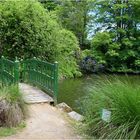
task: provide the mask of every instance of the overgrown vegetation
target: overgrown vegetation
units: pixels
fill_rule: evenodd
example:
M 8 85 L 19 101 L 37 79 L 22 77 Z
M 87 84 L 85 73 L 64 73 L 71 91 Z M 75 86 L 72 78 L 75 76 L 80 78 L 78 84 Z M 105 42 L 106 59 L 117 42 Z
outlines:
M 140 1 L 136 0 L 71 0 L 73 1 L 65 0 L 34 0 L 36 1 L 28 0 L 2 0 L 0 3 L 0 54 L 11 59 L 15 59 L 16 56 L 20 59 L 26 59 L 35 57 L 52 62 L 59 61 L 59 77 L 61 78 L 81 76 L 81 73 L 78 64 L 81 64 L 81 68 L 87 71 L 96 72 L 100 71 L 104 69 L 108 72 L 127 72 L 140 73 L 140 14 Z M 96 136 L 97 138 L 116 139 L 140 139 L 140 110 L 139 112 L 140 104 L 140 94 L 139 96 L 140 89 L 138 86 L 134 86 L 133 83 L 121 81 L 117 79 L 112 84 L 109 80 L 104 84 L 99 83 L 96 87 L 92 89 L 91 93 L 83 103 L 83 106 L 85 118 L 85 130 L 88 134 Z M 9 127 L 17 126 L 24 118 L 24 104 L 20 93 L 16 87 L 12 86 L 11 87 L 0 88 L 0 126 Z M 111 118 L 110 122 L 106 122 L 101 119 L 102 111 L 104 109 L 111 111 Z M 9 133 L 8 128 L 5 133 Z
M 23 59 L 35 57 L 39 58 L 53 62 L 57 61 L 60 63 L 60 68 L 61 74 L 65 76 L 66 77 L 72 77 L 78 73 L 79 69 L 74 55 L 78 48 L 78 44 L 77 39 L 73 33 L 67 30 L 64 30 L 58 22 L 57 24 L 56 16 L 52 14 L 49 13 L 39 2 L 35 1 L 25 0 L 21 0 L 17 2 L 17 0 L 5 0 L 0 2 L 0 55 L 6 56 L 7 57 L 11 59 L 13 59 L 17 56 L 19 58 Z M 67 64 L 67 66 L 61 65 L 63 63 Z
M 140 46 L 140 29 L 139 31 L 140 16 L 138 15 L 139 11 L 138 5 L 139 7 L 140 5 L 140 1 L 124 0 L 105 0 L 99 1 L 95 0 L 93 3 L 94 7 L 92 12 L 95 12 L 94 21 L 97 25 L 94 30 L 94 34 L 95 34 L 92 40 L 91 50 L 94 57 L 95 56 L 98 60 L 98 61 L 106 65 L 107 69 L 108 70 L 114 72 L 138 72 L 140 69 Z
M 90 90 L 90 92 L 89 96 L 85 99 L 83 103 L 83 107 L 84 111 L 83 112 L 85 116 L 85 120 L 84 131 L 90 135 L 97 137 L 95 138 L 106 139 L 139 139 L 140 137 L 140 107 L 140 87 L 136 84 L 132 83 L 129 81 L 122 81 L 117 78 L 116 78 L 114 82 L 107 80 L 103 83 L 100 83 L 95 87 Z M 106 109 L 111 112 L 111 116 L 109 121 L 105 122 L 102 118 L 103 109 Z
M 81 59 L 81 53 L 77 53 L 77 51 L 87 49 L 90 51 L 90 57 L 94 58 L 93 61 L 97 61 L 97 65 L 102 64 L 107 72 L 132 72 L 136 73 L 140 71 L 140 50 L 139 46 L 140 42 L 140 33 L 139 26 L 140 20 L 139 11 L 140 1 L 124 0 L 93 0 L 91 1 L 87 0 L 81 1 L 83 0 L 64 1 L 66 0 L 43 0 L 34 1 L 28 0 L 21 0 L 17 2 L 16 0 L 11 1 L 9 0 L 4 0 L 0 2 L 0 55 L 8 56 L 11 60 L 16 56 L 23 59 L 33 57 L 33 56 L 53 62 L 59 60 L 60 66 L 60 70 L 61 76 L 66 77 L 72 77 L 81 75 L 77 64 Z M 60 45 L 65 46 L 69 48 L 69 52 L 63 47 L 58 46 Z M 64 31 L 70 34 L 65 36 Z M 80 55 L 76 58 L 75 53 Z M 63 42 L 62 39 L 70 41 Z M 68 65 L 64 68 L 64 63 Z M 67 38 L 72 35 L 74 37 Z M 73 42 L 72 45 L 68 42 Z M 93 73 L 96 68 L 93 68 Z M 66 55 L 68 57 L 65 59 Z
M 88 44 L 89 46 L 87 39 L 87 30 L 86 26 L 90 19 L 90 17 L 88 13 L 90 8 L 88 1 L 89 0 L 83 0 L 79 1 L 75 0 L 43 0 L 39 0 L 43 5 L 46 9 L 52 12 L 56 11 L 55 12 L 58 18 L 59 23 L 66 29 L 70 30 L 71 31 L 75 34 L 78 39 L 80 46 L 80 48 L 85 48 Z
M 25 104 L 23 100 L 23 98 L 17 86 L 10 86 L 6 87 L 1 87 L 0 90 L 0 127 L 14 127 L 19 125 L 25 118 L 27 110 Z
M 59 71 L 60 75 L 64 76 L 62 77 L 66 77 L 69 76 L 67 77 L 81 76 L 81 72 L 80 72 L 78 67 L 77 66 L 78 61 L 77 56 L 76 54 L 81 51 L 80 50 L 78 47 L 78 43 L 77 38 L 69 31 L 64 29 L 59 32 L 59 38 L 58 42 L 59 50 L 60 50 L 58 56 L 58 62 L 60 62 L 59 64 L 60 68 Z
M 75 34 L 79 41 L 80 47 L 82 50 L 87 49 L 89 50 L 92 58 L 94 58 L 93 61 L 97 61 L 97 65 L 102 64 L 107 72 L 119 72 L 138 73 L 140 70 L 140 46 L 139 48 L 140 40 L 140 27 L 139 29 L 140 19 L 139 13 L 140 1 L 136 0 L 74 0 L 70 1 L 62 0 L 54 1 L 56 0 L 45 0 L 41 3 L 50 11 L 55 11 L 59 23 L 61 23 L 64 28 L 70 30 Z M 94 72 L 94 68 L 90 70 Z M 88 57 L 90 56 L 85 56 Z
M 24 122 L 20 123 L 17 127 L 8 127 L 10 128 L 6 127 L 0 127 L 0 138 L 3 137 L 4 137 L 16 134 L 18 132 L 24 128 L 26 126 Z

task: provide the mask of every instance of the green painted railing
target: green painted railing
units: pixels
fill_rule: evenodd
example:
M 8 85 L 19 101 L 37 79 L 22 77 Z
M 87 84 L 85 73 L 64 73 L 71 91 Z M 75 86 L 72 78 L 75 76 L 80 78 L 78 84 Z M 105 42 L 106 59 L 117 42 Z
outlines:
M 7 59 L 3 57 L 1 57 L 0 62 L 0 80 L 2 85 L 7 85 L 18 84 L 19 82 L 19 61 L 16 60 L 15 62 Z
M 0 62 L 0 81 L 2 85 L 9 85 L 18 84 L 19 82 L 19 77 L 21 77 L 24 82 L 27 82 L 37 86 L 44 90 L 54 98 L 54 102 L 57 103 L 58 89 L 58 64 L 57 62 L 53 64 L 48 62 L 39 60 L 35 58 L 31 59 L 25 60 L 20 63 L 19 62 L 18 60 L 14 61 L 9 60 L 3 57 L 1 57 Z M 20 71 L 21 70 L 22 71 L 22 75 L 20 75 Z M 19 69 L 20 67 L 20 70 Z
M 37 86 L 38 86 L 44 90 L 49 94 L 52 96 L 53 96 L 55 104 L 57 102 L 58 86 L 58 64 L 57 62 L 53 64 L 48 62 L 39 60 L 35 58 L 31 59 L 29 59 L 22 62 L 22 73 L 23 81 L 28 82 Z

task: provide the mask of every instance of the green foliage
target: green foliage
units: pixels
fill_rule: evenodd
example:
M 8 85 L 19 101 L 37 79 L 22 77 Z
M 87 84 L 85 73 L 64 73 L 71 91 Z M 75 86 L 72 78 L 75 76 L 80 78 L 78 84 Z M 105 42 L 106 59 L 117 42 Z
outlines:
M 89 19 L 89 14 L 88 16 L 89 9 L 89 5 L 88 0 L 84 0 L 80 1 L 75 0 L 69 1 L 71 0 L 60 0 L 60 3 L 56 9 L 57 9 L 57 13 L 59 20 L 64 28 L 65 28 L 71 31 L 75 34 L 79 41 L 81 49 L 82 48 L 84 48 L 87 44 L 86 39 L 87 41 L 87 29 L 86 27 L 88 23 Z
M 110 34 L 107 32 L 103 32 L 101 33 L 97 33 L 95 37 L 93 38 L 91 46 L 92 50 L 92 52 L 91 52 L 93 56 L 97 59 L 99 63 L 104 64 L 108 64 L 108 62 L 111 66 L 113 62 L 114 64 L 114 61 L 113 61 L 115 57 L 117 57 L 119 55 L 117 50 L 120 48 L 119 44 L 115 43 L 113 43 L 111 34 Z
M 24 0 L 19 1 L 13 0 L 14 1 L 7 0 L 9 1 L 4 1 L 0 2 L 0 30 L 1 30 L 0 34 L 1 54 L 2 54 L 11 58 L 15 57 L 16 56 L 20 58 L 24 58 L 36 56 L 43 56 L 49 54 L 49 49 L 50 45 L 52 48 L 49 38 L 50 35 L 51 37 L 52 29 L 51 31 L 47 28 L 50 18 L 46 13 L 43 7 L 37 2 L 28 1 Z
M 75 37 L 71 32 L 63 30 L 63 29 L 57 22 L 55 13 L 50 13 L 45 10 L 45 9 L 39 2 L 35 1 L 33 2 L 29 0 L 21 0 L 17 2 L 16 0 L 5 0 L 0 2 L 0 55 L 3 55 L 11 59 L 13 59 L 17 56 L 19 58 L 23 59 L 35 57 L 39 58 L 53 62 L 55 61 L 59 61 L 60 65 L 60 70 L 62 75 L 73 77 L 73 73 L 74 75 L 79 72 L 78 71 L 78 67 L 74 55 L 71 55 L 73 49 L 73 54 L 74 52 L 78 46 L 78 43 Z M 70 56 L 69 59 L 65 59 L 67 54 L 67 56 Z M 65 64 L 67 64 L 66 70 L 65 68 Z M 72 68 L 71 71 L 67 69 Z
M 83 59 L 88 56 L 92 57 L 92 55 L 93 55 L 91 51 L 87 49 L 86 49 L 82 51 L 82 56 L 81 54 L 82 58 Z
M 66 77 L 81 76 L 81 72 L 80 74 L 79 69 L 77 63 L 76 56 L 76 52 L 80 51 L 79 50 L 77 38 L 73 35 L 73 33 L 67 30 L 64 29 L 59 32 L 59 36 L 60 38 L 58 44 L 59 48 L 57 49 L 59 49 L 59 53 L 57 57 L 57 59 L 59 63 L 59 68 L 60 68 L 59 70 L 60 76 Z
M 26 127 L 24 126 L 26 126 L 24 122 L 23 122 L 16 127 L 10 127 L 12 128 L 4 127 L 0 127 L 0 137 L 4 137 L 8 136 L 13 135 L 20 131 L 24 128 Z
M 92 51 L 92 55 L 96 57 L 98 61 L 104 62 L 109 71 L 118 72 L 139 72 L 140 68 L 137 62 L 140 60 L 140 48 L 139 50 L 140 36 L 139 24 L 140 22 L 139 17 L 138 15 L 140 2 L 138 1 L 133 1 L 129 0 L 125 1 L 121 0 L 118 1 L 114 0 L 106 0 L 100 1 L 94 0 L 93 3 L 94 6 L 93 11 L 97 14 L 94 14 L 94 19 L 95 25 L 99 25 L 94 28 L 95 30 L 95 34 L 92 40 L 91 51 Z
M 22 95 L 19 91 L 18 87 L 16 86 L 8 86 L 6 87 L 1 87 L 0 90 L 0 109 L 1 107 L 0 114 L 0 126 L 5 127 L 14 127 L 18 125 L 22 122 L 26 115 L 27 111 L 27 109 L 24 102 Z
M 0 97 L 7 100 L 8 102 L 15 103 L 17 102 L 22 103 L 24 102 L 23 99 L 22 95 L 19 91 L 18 87 L 16 86 L 7 86 L 5 87 L 1 87 L 0 90 Z
M 122 39 L 121 43 L 119 42 L 114 41 L 114 38 L 111 33 L 107 32 L 103 32 L 101 33 L 97 33 L 93 39 L 92 42 L 91 46 L 91 50 L 92 56 L 94 56 L 98 61 L 100 63 L 106 64 L 107 67 L 109 71 L 118 72 L 130 72 L 139 71 L 140 67 L 139 68 L 139 63 L 138 63 L 140 58 L 139 51 L 138 47 L 136 46 L 135 45 L 135 41 L 132 37 L 131 39 L 125 38 Z
M 4 137 L 12 135 L 16 133 L 15 129 L 11 128 L 0 128 L 0 137 Z
M 96 138 L 111 139 L 139 139 L 140 137 L 140 107 L 140 87 L 136 84 L 133 83 L 129 81 L 122 81 L 117 78 L 112 82 L 108 80 L 107 80 L 103 83 L 97 83 L 99 84 L 92 89 L 91 88 L 89 96 L 83 101 L 83 106 L 85 118 L 85 125 L 84 129 L 87 133 L 96 137 Z M 110 122 L 106 122 L 101 119 L 102 113 L 102 109 L 106 109 L 110 111 L 111 111 L 111 118 Z
M 55 0 L 39 0 L 39 2 L 41 2 L 46 10 L 51 11 L 55 10 L 56 6 L 57 8 L 58 2 Z
M 104 47 L 110 44 L 112 40 L 111 41 L 111 37 L 109 33 L 105 32 L 101 33 L 97 33 L 94 39 L 93 40 L 92 44 L 96 46 L 94 47 L 100 47 L 98 46 L 103 47 Z

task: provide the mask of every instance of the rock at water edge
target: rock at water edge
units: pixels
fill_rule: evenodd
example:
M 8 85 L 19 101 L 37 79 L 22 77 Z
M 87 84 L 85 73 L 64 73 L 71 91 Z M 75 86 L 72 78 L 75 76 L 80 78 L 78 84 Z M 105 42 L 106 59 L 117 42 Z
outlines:
M 67 104 L 63 102 L 55 106 L 57 107 L 57 108 L 65 112 L 67 112 L 67 113 L 72 111 L 72 108 L 67 105 Z
M 71 112 L 67 114 L 73 119 L 77 121 L 83 121 L 84 117 L 78 113 L 74 111 Z

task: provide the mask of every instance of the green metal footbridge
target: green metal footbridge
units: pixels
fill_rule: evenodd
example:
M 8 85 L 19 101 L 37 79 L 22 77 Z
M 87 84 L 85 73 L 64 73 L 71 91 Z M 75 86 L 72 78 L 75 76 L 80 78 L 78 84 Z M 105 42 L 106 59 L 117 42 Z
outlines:
M 29 59 L 21 61 L 18 61 L 17 59 L 14 61 L 12 61 L 3 57 L 1 57 L 0 62 L 0 76 L 1 86 L 18 85 L 19 85 L 19 83 L 22 79 L 22 82 L 31 84 L 38 87 L 43 90 L 52 97 L 53 97 L 55 105 L 57 103 L 58 89 L 58 64 L 57 62 L 53 63 L 48 63 L 50 62 L 40 60 L 36 58 Z

